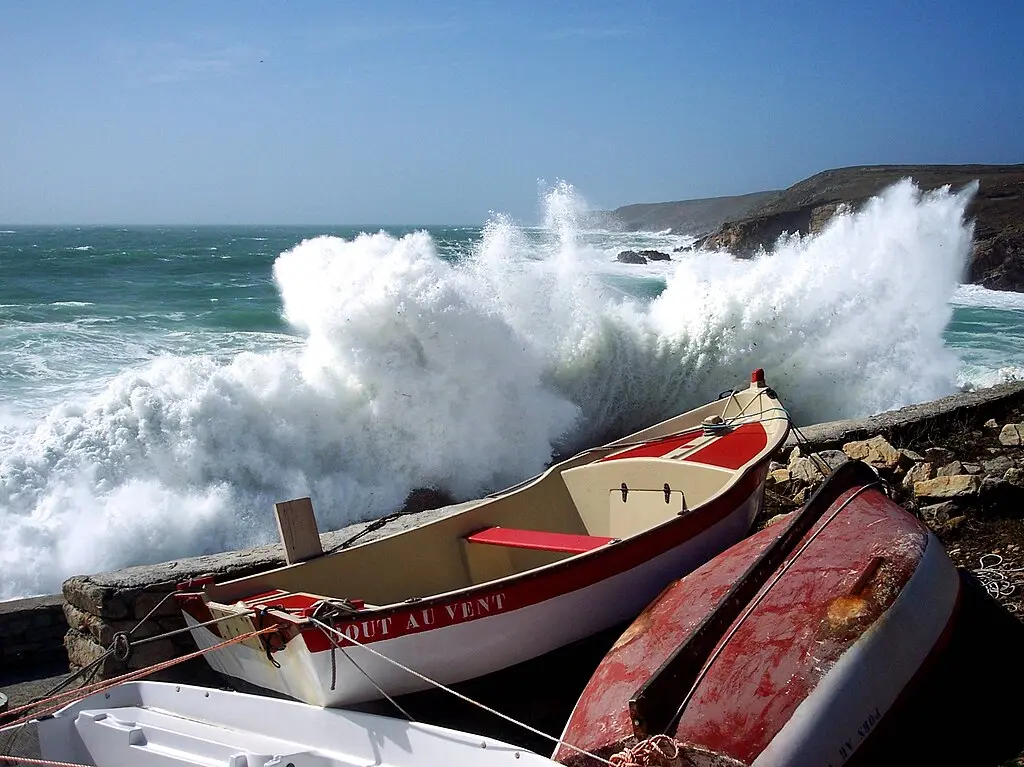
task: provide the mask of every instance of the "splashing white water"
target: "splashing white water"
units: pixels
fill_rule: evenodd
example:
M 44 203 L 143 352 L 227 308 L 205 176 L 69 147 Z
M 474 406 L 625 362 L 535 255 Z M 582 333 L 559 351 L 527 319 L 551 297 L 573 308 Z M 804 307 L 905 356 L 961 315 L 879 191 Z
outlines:
M 630 431 L 708 400 L 762 366 L 799 422 L 865 414 L 949 393 L 956 386 L 957 358 L 942 343 L 951 299 L 965 265 L 972 233 L 962 217 L 973 190 L 922 194 L 907 181 L 890 189 L 858 213 L 837 216 L 820 235 L 781 241 L 771 256 L 741 262 L 721 253 L 695 253 L 640 269 L 614 263 L 615 249 L 578 233 L 580 197 L 565 183 L 549 191 L 545 232 L 524 231 L 504 216 L 492 217 L 472 257 L 454 266 L 442 260 L 425 232 L 396 239 L 384 233 L 307 240 L 279 257 L 274 270 L 287 320 L 307 335 L 301 347 L 239 355 L 226 363 L 208 355 L 164 358 L 118 375 L 99 395 L 53 409 L 41 423 L 7 421 L 0 436 L 0 524 L 5 531 L 0 598 L 52 591 L 70 574 L 254 544 L 272 538 L 271 503 L 309 494 L 323 529 L 391 512 L 414 487 L 435 486 L 465 499 L 539 472 L 553 454 Z

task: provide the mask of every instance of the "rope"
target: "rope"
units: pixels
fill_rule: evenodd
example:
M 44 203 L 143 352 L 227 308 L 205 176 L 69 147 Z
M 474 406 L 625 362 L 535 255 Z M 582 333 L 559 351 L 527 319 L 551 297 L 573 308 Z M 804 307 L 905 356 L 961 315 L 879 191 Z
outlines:
M 690 764 L 689 760 L 684 760 L 679 742 L 664 734 L 659 734 L 644 740 L 611 756 L 608 763 L 617 767 L 683 767 Z
M 331 654 L 332 676 L 331 690 L 335 690 L 336 674 L 336 665 L 335 654 L 336 650 L 342 650 L 344 655 L 367 680 L 374 686 L 376 690 L 410 722 L 417 721 L 383 689 L 356 661 L 350 654 L 344 653 L 344 649 L 333 635 L 328 634 L 328 638 L 331 643 Z M 314 616 L 316 612 L 314 609 Z
M 14 715 L 35 707 L 39 702 L 48 704 L 41 712 L 18 719 L 3 727 L 1 731 L 23 726 L 35 719 L 54 713 L 68 704 L 123 683 L 134 681 L 154 673 L 239 642 L 278 630 L 278 626 L 270 626 L 235 636 L 210 647 L 181 656 L 175 657 L 151 666 L 56 695 L 46 700 L 24 705 L 9 711 L 8 715 Z
M 515 719 L 480 702 L 472 699 L 416 671 L 345 634 L 315 618 L 311 618 L 310 622 L 320 627 L 323 631 L 336 636 L 343 641 L 348 642 L 360 647 L 374 655 L 434 687 L 444 691 L 465 702 L 477 707 L 525 730 L 591 758 L 603 764 L 614 766 L 612 762 Z
M 132 645 L 129 638 L 176 593 L 172 591 L 166 594 L 144 617 L 135 624 L 129 632 L 119 632 L 114 635 L 110 646 L 99 656 L 66 678 L 39 697 L 21 707 L 19 711 L 27 710 L 48 699 L 80 677 L 88 676 L 90 682 L 101 664 L 111 655 L 121 662 L 127 662 L 132 653 Z M 22 730 L 18 729 L 11 734 L 10 739 L 3 743 L 0 751 L 9 752 L 14 746 Z M 5 712 L 3 719 L 9 717 L 12 712 Z
M 56 696 L 54 694 L 78 677 L 83 675 L 89 670 L 96 667 L 112 653 L 117 659 L 120 650 L 127 650 L 126 658 L 130 657 L 133 646 L 144 644 L 191 631 L 191 627 L 186 627 L 132 642 L 131 643 L 125 632 L 119 632 L 115 634 L 111 644 L 101 655 L 60 683 L 42 696 L 19 707 L 4 712 L 5 717 L 30 709 L 41 703 L 72 696 L 92 686 L 91 685 L 71 690 Z M 202 623 L 196 624 L 195 628 L 204 627 L 236 618 L 245 613 L 222 616 Z M 130 631 L 134 631 L 142 624 L 140 623 Z
M 982 556 L 979 561 L 980 568 L 971 571 L 979 580 L 990 596 L 997 600 L 1003 600 L 1013 595 L 1019 587 L 1024 587 L 1024 567 L 1018 567 L 1002 566 L 1004 561 L 1001 555 L 993 553 L 989 553 Z M 1004 606 L 1011 612 L 1016 612 L 1018 606 L 1012 603 Z M 988 560 L 992 560 L 992 564 L 986 564 Z
M 126 661 L 132 650 L 130 638 L 143 624 L 173 596 L 175 592 L 171 591 L 155 606 L 128 632 L 119 632 L 114 635 L 110 646 L 99 656 L 88 664 L 72 674 L 35 700 L 23 706 L 18 710 L 26 710 L 38 702 L 46 700 L 78 678 L 95 669 L 108 657 L 113 654 L 116 659 Z M 167 636 L 166 634 L 151 638 L 150 641 Z M 5 712 L 6 716 L 12 712 Z M 124 657 L 120 657 L 123 653 Z
M 56 767 L 89 767 L 91 766 L 78 763 L 65 762 L 37 759 L 28 757 L 16 756 L 0 755 L 0 765 L 19 765 L 23 764 L 36 765 L 46 765 Z

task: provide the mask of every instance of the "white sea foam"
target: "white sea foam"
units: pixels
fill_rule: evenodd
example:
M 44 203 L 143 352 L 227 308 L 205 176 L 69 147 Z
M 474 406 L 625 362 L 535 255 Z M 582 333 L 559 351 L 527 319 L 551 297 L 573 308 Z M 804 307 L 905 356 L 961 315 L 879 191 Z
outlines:
M 958 287 L 952 298 L 952 302 L 955 306 L 991 308 L 1024 311 L 1024 293 L 1009 291 L 1000 291 L 987 289 L 979 285 L 966 284 Z
M 547 195 L 548 220 L 540 236 L 494 215 L 471 257 L 454 266 L 439 257 L 433 240 L 422 231 L 397 239 L 382 233 L 309 239 L 278 257 L 274 270 L 286 320 L 304 336 L 298 344 L 224 356 L 211 353 L 159 357 L 118 373 L 100 392 L 62 404 L 28 423 L 0 411 L 0 526 L 5 532 L 0 597 L 54 591 L 69 574 L 252 544 L 273 538 L 272 502 L 310 494 L 323 529 L 392 511 L 414 487 L 434 486 L 468 498 L 538 472 L 555 452 L 626 432 L 714 397 L 761 366 L 800 422 L 868 413 L 949 393 L 957 386 L 958 360 L 942 341 L 971 238 L 962 216 L 971 192 L 922 194 L 908 182 L 893 187 L 859 213 L 839 216 L 818 236 L 785 240 L 771 256 L 741 262 L 721 253 L 691 253 L 629 272 L 614 262 L 615 249 L 578 231 L 580 199 L 568 185 L 558 185 Z
M 1005 365 L 994 368 L 986 365 L 964 364 L 957 375 L 957 382 L 960 389 L 965 390 L 972 390 L 989 387 L 1012 382 L 1024 381 L 1024 366 L 1014 365 Z

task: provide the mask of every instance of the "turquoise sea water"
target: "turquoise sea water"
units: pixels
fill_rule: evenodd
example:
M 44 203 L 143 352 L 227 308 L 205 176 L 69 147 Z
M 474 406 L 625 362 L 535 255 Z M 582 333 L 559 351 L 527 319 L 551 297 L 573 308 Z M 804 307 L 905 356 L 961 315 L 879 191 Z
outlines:
M 962 215 L 967 198 L 942 193 L 924 196 L 903 184 L 857 215 L 843 216 L 819 236 L 780 243 L 772 254 L 743 263 L 721 253 L 673 253 L 673 260 L 635 267 L 614 262 L 624 247 L 674 250 L 690 237 L 579 229 L 579 202 L 567 186 L 552 190 L 543 226 L 528 228 L 497 215 L 483 227 L 92 227 L 36 228 L 0 225 L 0 522 L 6 541 L 0 549 L 0 598 L 53 591 L 71 574 L 253 544 L 273 538 L 272 503 L 311 494 L 323 529 L 381 515 L 399 506 L 410 489 L 430 485 L 468 499 L 539 472 L 552 454 L 619 435 L 701 403 L 763 367 L 798 422 L 862 415 L 1016 377 L 1024 370 L 1024 299 L 959 284 L 972 234 Z

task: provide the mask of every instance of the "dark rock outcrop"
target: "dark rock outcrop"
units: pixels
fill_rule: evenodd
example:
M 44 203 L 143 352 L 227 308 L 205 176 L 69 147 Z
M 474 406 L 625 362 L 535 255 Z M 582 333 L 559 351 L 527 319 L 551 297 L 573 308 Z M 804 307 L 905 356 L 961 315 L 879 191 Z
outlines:
M 620 251 L 616 258 L 617 262 L 631 264 L 644 264 L 648 263 L 647 258 L 635 251 L 631 250 Z
M 977 179 L 980 188 L 966 211 L 975 224 L 975 243 L 965 280 L 994 289 L 1024 291 L 1024 165 L 932 165 L 927 166 L 863 166 L 824 171 L 772 196 L 757 207 L 724 223 L 717 231 L 699 240 L 695 247 L 726 250 L 739 257 L 751 257 L 763 249 L 769 249 L 783 233 L 813 233 L 819 231 L 842 205 L 855 209 L 890 185 L 909 176 L 924 190 L 949 185 L 957 190 Z
M 664 261 L 671 260 L 671 255 L 660 251 L 647 249 L 638 251 L 630 250 L 620 251 L 616 258 L 617 262 L 632 264 L 645 264 L 651 261 Z

